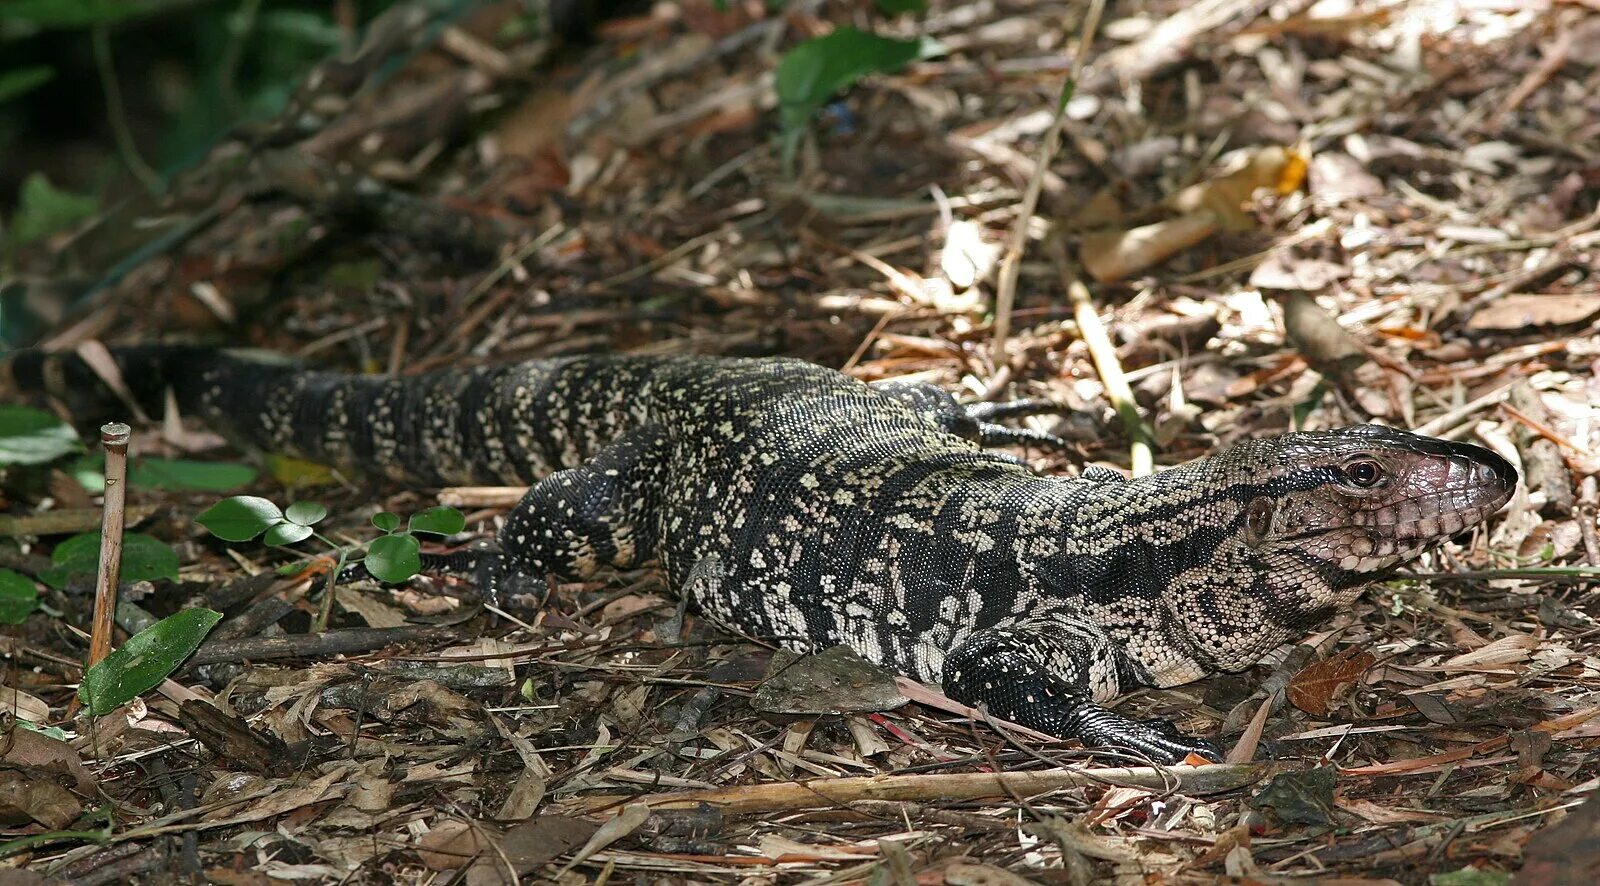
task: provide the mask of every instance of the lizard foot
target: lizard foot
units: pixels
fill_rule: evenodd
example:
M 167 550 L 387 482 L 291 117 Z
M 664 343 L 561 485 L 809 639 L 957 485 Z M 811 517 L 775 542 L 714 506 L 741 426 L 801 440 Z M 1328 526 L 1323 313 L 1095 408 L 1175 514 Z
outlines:
M 1171 722 L 1158 718 L 1135 720 L 1097 706 L 1087 705 L 1075 712 L 1070 723 L 1071 734 L 1089 747 L 1116 747 L 1127 748 L 1149 757 L 1157 763 L 1172 764 L 1183 760 L 1191 753 L 1215 762 L 1223 760 L 1222 750 L 1210 741 L 1184 735 Z

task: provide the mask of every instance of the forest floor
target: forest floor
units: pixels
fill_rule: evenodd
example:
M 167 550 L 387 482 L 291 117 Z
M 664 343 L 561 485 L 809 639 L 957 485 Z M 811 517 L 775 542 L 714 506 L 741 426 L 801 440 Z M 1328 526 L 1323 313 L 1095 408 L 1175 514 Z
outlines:
M 1029 420 L 1073 442 L 1074 453 L 1022 453 L 1046 474 L 1132 465 L 1130 433 L 1108 399 L 1106 377 L 1126 379 L 1160 467 L 1257 435 L 1374 421 L 1482 444 L 1520 465 L 1524 488 L 1488 526 L 1411 565 L 1306 639 L 1248 671 L 1124 699 L 1122 710 L 1166 718 L 1231 750 L 1217 765 L 1164 770 L 974 723 L 923 692 L 900 708 L 814 716 L 762 713 L 752 703 L 773 651 L 684 614 L 652 568 L 562 587 L 531 625 L 487 616 L 458 582 L 341 586 L 327 637 L 309 635 L 323 581 L 275 572 L 294 555 L 257 545 L 223 545 L 192 522 L 218 495 L 132 488 L 139 529 L 177 548 L 182 580 L 138 586 L 135 603 L 156 616 L 203 604 L 227 614 L 195 665 L 90 730 L 72 711 L 89 601 L 70 593 L 1 634 L 5 711 L 64 730 L 0 755 L 28 785 L 63 771 L 77 792 L 4 826 L 8 835 L 45 835 L 0 862 L 80 884 L 190 876 L 230 883 L 307 882 L 610 882 L 1137 883 L 1276 882 L 1490 884 L 1588 882 L 1600 861 L 1600 599 L 1590 567 L 1600 566 L 1600 15 L 1589 1 L 1118 3 L 1105 14 L 1045 165 L 1038 164 L 1084 26 L 1085 4 L 981 0 L 890 18 L 859 2 L 683 2 L 602 23 L 593 44 L 556 50 L 520 26 L 516 3 L 490 5 L 447 25 L 403 5 L 376 25 L 365 49 L 319 67 L 280 119 L 220 147 L 158 206 L 133 202 L 23 257 L 39 304 L 70 284 L 89 299 L 51 316 L 47 347 L 194 339 L 267 348 L 333 367 L 403 373 L 592 351 L 800 356 L 865 379 L 930 379 L 967 398 L 1049 397 L 1070 414 Z M 944 52 L 862 81 L 812 120 L 786 172 L 779 147 L 774 72 L 783 51 L 839 25 L 939 40 Z M 327 535 L 366 540 L 372 514 L 450 504 L 467 513 L 467 538 L 490 535 L 518 490 L 409 488 L 278 461 L 248 492 L 328 504 Z M 243 459 L 195 427 L 137 430 L 141 454 Z M 94 507 L 94 499 L 58 471 L 30 493 L 7 489 L 13 516 Z M 999 269 L 1016 230 L 1026 234 L 1012 295 Z M 48 553 L 60 535 L 6 549 L 10 566 Z M 1084 341 L 1101 325 L 1110 341 L 1097 360 Z

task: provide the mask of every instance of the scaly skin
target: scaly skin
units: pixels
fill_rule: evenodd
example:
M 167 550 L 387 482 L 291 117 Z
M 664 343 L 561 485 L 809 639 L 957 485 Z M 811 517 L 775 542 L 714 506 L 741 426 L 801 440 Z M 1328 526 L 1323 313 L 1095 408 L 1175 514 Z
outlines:
M 920 385 L 867 386 L 829 369 L 787 359 L 581 357 L 394 380 L 307 371 L 222 352 L 150 346 L 114 352 L 134 395 L 153 411 L 170 383 L 182 407 L 245 444 L 426 483 L 537 483 L 507 519 L 481 574 L 509 599 L 539 598 L 544 575 L 573 578 L 657 559 L 671 582 L 716 621 L 802 649 L 841 645 L 1012 721 L 1091 744 L 1126 746 L 1164 762 L 1216 750 L 1161 723 L 1133 721 L 1098 705 L 1139 685 L 1174 686 L 1216 671 L 1239 670 L 1320 623 L 1392 566 L 1483 520 L 1508 500 L 1517 481 L 1513 467 L 1489 450 L 1372 426 L 1256 439 L 1148 478 L 1126 480 L 1104 471 L 1073 479 L 1037 476 L 1012 457 L 980 448 L 1007 436 L 990 410 L 967 412 L 939 389 Z M 22 354 L 11 363 L 22 389 L 51 389 L 91 411 L 107 402 L 100 383 L 74 355 Z

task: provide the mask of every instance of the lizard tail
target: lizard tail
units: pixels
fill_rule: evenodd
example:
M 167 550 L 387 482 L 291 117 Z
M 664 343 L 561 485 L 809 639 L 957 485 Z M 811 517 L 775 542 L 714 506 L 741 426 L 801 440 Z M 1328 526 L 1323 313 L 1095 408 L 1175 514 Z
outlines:
M 303 370 L 291 361 L 265 353 L 175 345 L 116 347 L 110 350 L 123 389 L 121 393 L 77 353 L 26 351 L 9 356 L 0 372 L 0 384 L 16 392 L 48 393 L 62 402 L 81 426 L 138 419 L 135 404 L 148 418 L 162 418 L 170 396 L 182 415 L 198 417 L 237 445 L 385 475 L 398 480 L 436 485 L 456 483 L 526 483 L 556 467 L 545 440 L 504 433 L 499 418 L 508 412 L 501 405 L 505 369 L 485 369 L 391 378 Z M 527 373 L 543 375 L 532 366 Z

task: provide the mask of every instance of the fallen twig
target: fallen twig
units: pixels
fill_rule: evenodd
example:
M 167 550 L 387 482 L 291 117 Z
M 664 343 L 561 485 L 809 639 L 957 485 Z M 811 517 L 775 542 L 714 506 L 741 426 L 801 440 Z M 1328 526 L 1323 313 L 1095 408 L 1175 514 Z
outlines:
M 844 805 L 860 801 L 960 801 L 1019 795 L 1036 795 L 1065 788 L 1110 785 L 1166 790 L 1176 781 L 1179 793 L 1208 794 L 1231 791 L 1256 783 L 1273 771 L 1273 764 L 1253 763 L 1171 767 L 1128 767 L 920 775 L 867 776 L 817 779 L 803 782 L 772 783 L 634 797 L 616 795 L 588 796 L 577 799 L 578 808 L 591 812 L 608 810 L 626 803 L 642 803 L 652 808 L 691 808 L 700 802 L 722 807 L 726 812 L 747 814 Z

